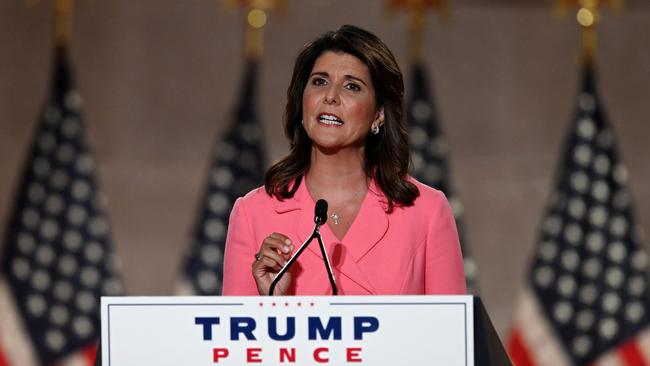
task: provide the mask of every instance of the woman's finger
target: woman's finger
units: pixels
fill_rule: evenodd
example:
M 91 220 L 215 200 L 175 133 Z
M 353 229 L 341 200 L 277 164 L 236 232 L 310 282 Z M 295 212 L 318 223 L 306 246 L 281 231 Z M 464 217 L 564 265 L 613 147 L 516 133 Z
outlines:
M 280 271 L 290 258 L 294 248 L 290 239 L 286 235 L 275 232 L 265 238 L 255 256 L 255 259 L 252 265 L 252 272 L 257 284 L 258 290 L 261 294 L 266 294 L 275 274 Z M 284 293 L 286 289 L 281 291 L 280 288 L 285 288 L 290 282 L 290 275 L 288 272 L 279 284 L 277 293 Z
M 290 254 L 293 248 L 291 242 L 288 238 L 284 239 L 274 236 L 269 236 L 264 240 L 260 249 L 260 252 L 264 250 L 264 248 L 272 248 L 279 253 L 285 254 Z
M 281 252 L 285 253 L 290 252 L 292 242 L 291 241 L 286 235 L 279 233 L 275 233 L 276 232 L 273 233 L 267 237 L 268 241 L 273 243 L 274 244 L 279 245 L 279 247 L 277 247 Z M 265 242 L 267 241 L 266 239 Z
M 281 265 L 275 260 L 271 258 L 265 256 L 261 261 L 265 268 L 269 268 L 276 272 L 281 268 Z
M 270 267 L 275 267 L 276 264 L 280 266 L 281 268 L 286 262 L 286 260 L 279 254 L 278 254 L 276 250 L 269 248 L 265 248 L 260 251 L 260 255 L 263 256 L 263 259 L 268 259 L 273 260 L 275 264 Z

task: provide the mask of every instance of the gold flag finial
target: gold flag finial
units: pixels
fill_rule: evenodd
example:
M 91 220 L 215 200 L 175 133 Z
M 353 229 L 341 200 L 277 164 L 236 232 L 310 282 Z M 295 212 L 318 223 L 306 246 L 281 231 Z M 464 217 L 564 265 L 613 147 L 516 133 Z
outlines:
M 403 8 L 408 12 L 409 20 L 409 35 L 410 41 L 409 50 L 412 61 L 417 62 L 421 60 L 423 52 L 423 33 L 425 25 L 425 17 L 427 9 L 432 9 L 444 16 L 448 15 L 448 9 L 446 0 L 388 0 L 387 5 L 387 11 L 393 12 Z
M 600 21 L 600 5 L 607 4 L 610 8 L 619 13 L 623 7 L 623 0 L 556 0 L 554 10 L 557 16 L 563 17 L 567 15 L 572 8 L 577 8 L 576 19 L 581 28 L 581 58 L 582 62 L 589 65 L 594 62 L 597 43 L 597 27 Z
M 55 0 L 54 18 L 55 32 L 55 46 L 67 46 L 71 38 L 72 30 L 72 23 L 74 0 Z
M 246 13 L 245 38 L 245 55 L 247 59 L 256 60 L 262 56 L 263 50 L 263 29 L 267 21 L 267 14 L 269 10 L 273 10 L 284 11 L 286 7 L 285 0 L 225 0 L 227 7 L 231 9 L 238 7 L 243 9 Z

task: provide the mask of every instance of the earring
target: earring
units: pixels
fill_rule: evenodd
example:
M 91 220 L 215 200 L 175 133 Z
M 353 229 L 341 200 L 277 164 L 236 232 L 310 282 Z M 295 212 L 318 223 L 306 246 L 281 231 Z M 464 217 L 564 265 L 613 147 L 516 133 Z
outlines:
M 375 135 L 377 135 L 379 132 L 379 126 L 375 126 L 371 128 L 371 133 Z

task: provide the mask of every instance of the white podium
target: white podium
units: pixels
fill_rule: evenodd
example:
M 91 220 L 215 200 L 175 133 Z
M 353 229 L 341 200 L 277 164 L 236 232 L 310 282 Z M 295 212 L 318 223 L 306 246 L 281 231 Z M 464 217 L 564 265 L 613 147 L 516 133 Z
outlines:
M 154 365 L 158 366 L 259 365 L 340 365 L 344 364 L 373 365 L 434 365 L 457 366 L 510 364 L 479 300 L 470 296 L 373 296 L 307 297 L 103 297 L 101 307 L 102 329 L 101 364 L 105 366 L 132 366 Z

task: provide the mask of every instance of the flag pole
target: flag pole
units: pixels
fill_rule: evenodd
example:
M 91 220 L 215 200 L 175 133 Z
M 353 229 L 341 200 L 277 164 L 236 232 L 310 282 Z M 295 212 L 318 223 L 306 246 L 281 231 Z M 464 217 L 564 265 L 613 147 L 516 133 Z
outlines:
M 556 0 L 555 7 L 555 12 L 557 16 L 562 17 L 568 14 L 569 8 L 577 6 L 576 21 L 581 26 L 580 53 L 580 62 L 584 65 L 589 67 L 594 65 L 595 61 L 597 46 L 597 27 L 600 21 L 600 7 L 603 3 L 607 3 L 612 9 L 619 13 L 622 9 L 624 0 Z
M 245 59 L 251 61 L 257 61 L 263 56 L 263 50 L 264 28 L 267 22 L 268 14 L 269 10 L 277 10 L 281 12 L 286 9 L 285 0 L 224 0 L 227 8 L 231 10 L 237 7 L 242 8 L 245 12 L 246 19 L 244 35 L 244 51 Z
M 423 47 L 423 31 L 425 23 L 424 10 L 421 3 L 417 5 L 412 5 L 409 9 L 409 52 L 412 63 L 419 63 L 422 61 Z
M 259 60 L 263 53 L 264 26 L 266 25 L 267 17 L 265 10 L 258 8 L 254 8 L 247 11 L 245 31 L 245 56 L 247 60 Z
M 597 24 L 598 26 L 600 16 L 598 6 L 598 0 L 579 0 L 580 6 L 581 6 L 576 15 L 576 19 L 581 28 L 581 62 L 587 66 L 592 66 L 594 62 L 597 44 Z
M 55 34 L 55 45 L 58 47 L 64 47 L 68 45 L 70 41 L 72 32 L 72 21 L 74 0 L 55 0 L 54 14 L 55 18 L 54 20 Z
M 443 16 L 448 15 L 448 9 L 446 0 L 387 0 L 387 9 L 390 13 L 401 9 L 405 10 L 408 14 L 409 48 L 409 56 L 412 63 L 419 63 L 422 61 L 424 46 L 423 33 L 426 23 L 426 14 L 427 10 L 431 9 L 438 12 Z

